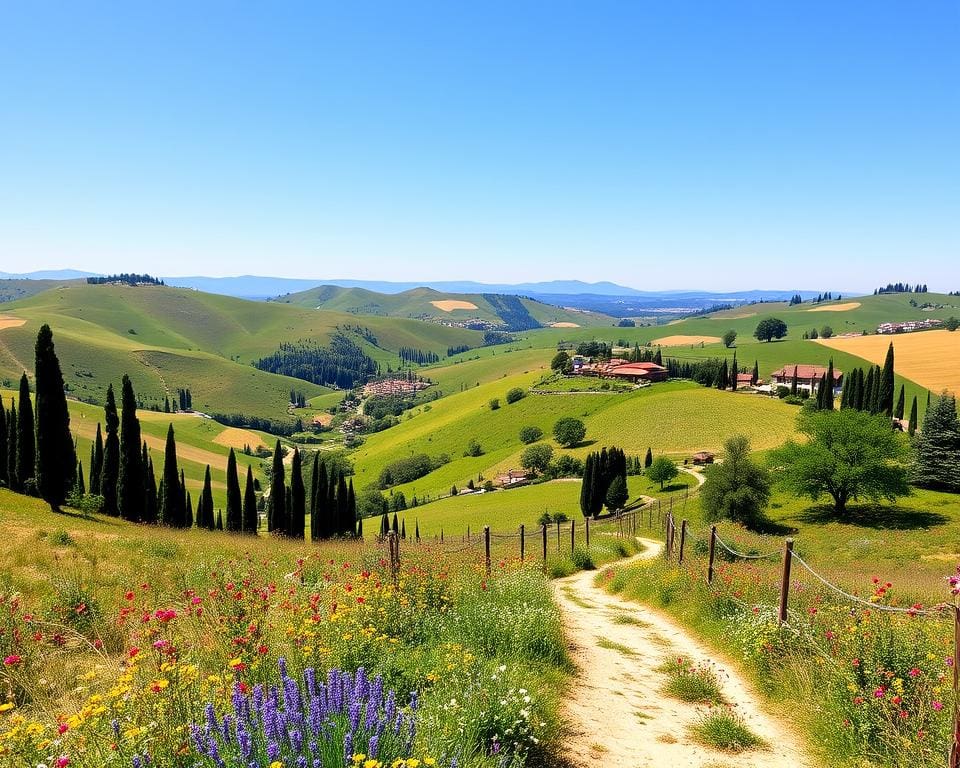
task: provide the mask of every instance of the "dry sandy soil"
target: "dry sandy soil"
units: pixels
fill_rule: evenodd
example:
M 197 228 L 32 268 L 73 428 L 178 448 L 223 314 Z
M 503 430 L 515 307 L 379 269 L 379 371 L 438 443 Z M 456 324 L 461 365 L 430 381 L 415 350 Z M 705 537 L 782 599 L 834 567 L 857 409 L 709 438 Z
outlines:
M 0 330 L 7 328 L 18 327 L 24 325 L 26 321 L 23 319 L 7 315 L 0 315 Z
M 567 755 L 575 768 L 602 765 L 623 768 L 809 768 L 813 765 L 788 725 L 764 711 L 758 698 L 731 665 L 697 643 L 669 618 L 647 607 L 610 594 L 595 585 L 596 572 L 585 571 L 555 582 L 555 595 L 563 611 L 566 635 L 578 671 L 564 706 L 564 718 L 568 724 Z M 686 729 L 702 715 L 706 708 L 674 700 L 660 692 L 668 677 L 657 669 L 666 661 L 681 658 L 712 665 L 721 683 L 722 694 L 753 732 L 764 739 L 769 746 L 732 755 L 699 745 L 688 736 Z M 660 542 L 642 539 L 646 551 L 632 559 L 654 558 L 663 551 Z
M 571 322 L 556 322 L 552 323 L 550 327 L 555 328 L 576 328 L 581 327 L 579 324 Z
M 701 335 L 673 335 L 654 340 L 651 343 L 655 345 L 666 346 L 678 346 L 693 345 L 702 343 L 707 344 L 718 343 L 722 341 L 721 337 Z
M 808 312 L 839 312 L 850 311 L 859 308 L 862 304 L 859 302 L 849 302 L 847 303 L 816 307 L 805 310 Z
M 448 312 L 456 310 L 476 310 L 478 307 L 471 302 L 459 300 L 437 300 L 429 302 L 434 306 L 443 311 Z
M 954 393 L 960 393 L 960 332 L 951 332 L 944 330 L 935 330 L 894 335 L 874 335 L 843 338 L 817 339 L 825 346 L 859 356 L 882 366 L 890 343 L 894 344 L 896 372 L 901 375 L 929 389 L 935 394 L 945 389 Z

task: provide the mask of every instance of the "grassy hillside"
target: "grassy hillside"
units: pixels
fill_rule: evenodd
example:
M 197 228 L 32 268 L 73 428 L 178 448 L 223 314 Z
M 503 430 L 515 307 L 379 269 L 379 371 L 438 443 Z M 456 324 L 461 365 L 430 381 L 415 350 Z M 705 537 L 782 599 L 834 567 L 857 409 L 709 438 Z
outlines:
M 466 294 L 446 293 L 427 288 L 418 288 L 396 294 L 384 294 L 360 288 L 344 288 L 333 286 L 321 286 L 310 290 L 279 297 L 273 301 L 309 308 L 332 310 L 362 315 L 375 315 L 435 321 L 459 322 L 471 319 L 480 319 L 497 325 L 510 324 L 510 318 L 489 299 L 487 294 Z M 555 323 L 571 323 L 577 326 L 605 326 L 614 324 L 614 319 L 597 313 L 570 310 L 521 297 L 520 302 L 532 318 L 543 326 L 549 326 Z
M 86 284 L 54 289 L 4 306 L 4 315 L 25 321 L 19 326 L 0 327 L 0 378 L 15 380 L 23 369 L 31 372 L 34 339 L 41 323 L 51 324 L 71 395 L 102 402 L 108 384 L 129 373 L 139 396 L 148 404 L 159 402 L 182 386 L 191 388 L 195 408 L 206 412 L 238 413 L 275 419 L 285 418 L 290 389 L 298 389 L 312 399 L 330 390 L 301 381 L 258 371 L 249 363 L 275 350 L 280 343 L 309 339 L 324 345 L 336 331 L 357 341 L 380 364 L 397 366 L 399 347 L 413 347 L 445 355 L 449 345 L 480 345 L 481 333 L 415 321 L 377 317 L 363 318 L 337 312 L 320 312 L 164 287 L 90 286 Z

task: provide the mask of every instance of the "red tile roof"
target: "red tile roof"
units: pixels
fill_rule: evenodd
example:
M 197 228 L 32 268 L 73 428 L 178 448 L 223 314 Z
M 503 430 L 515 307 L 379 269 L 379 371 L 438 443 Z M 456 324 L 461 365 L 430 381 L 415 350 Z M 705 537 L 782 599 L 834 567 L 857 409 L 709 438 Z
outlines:
M 827 367 L 823 366 L 799 364 L 785 366 L 772 374 L 772 376 L 781 379 L 791 379 L 795 376 L 801 380 L 805 380 L 818 379 L 827 373 Z M 835 369 L 834 374 L 835 381 L 840 379 L 843 375 L 843 372 Z

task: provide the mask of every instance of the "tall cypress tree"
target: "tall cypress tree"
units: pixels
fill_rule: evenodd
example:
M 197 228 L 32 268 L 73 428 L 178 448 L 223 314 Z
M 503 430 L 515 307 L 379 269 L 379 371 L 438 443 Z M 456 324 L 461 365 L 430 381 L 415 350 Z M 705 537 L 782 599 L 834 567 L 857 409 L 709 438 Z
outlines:
M 730 387 L 732 391 L 736 391 L 737 387 L 737 378 L 739 370 L 736 352 L 734 352 L 732 364 L 731 366 Z
M 34 478 L 36 466 L 36 436 L 34 420 L 34 415 L 26 373 L 22 373 L 19 386 L 17 427 L 18 425 L 16 468 L 18 489 L 24 492 L 27 480 Z
M 834 370 L 833 359 L 830 358 L 827 371 L 825 375 L 824 382 L 823 408 L 826 410 L 834 410 Z
M 218 509 L 216 517 L 216 530 L 220 531 L 224 531 L 224 525 L 223 521 L 222 510 Z
M 248 534 L 256 535 L 258 527 L 258 517 L 257 504 L 252 467 L 248 465 L 248 469 L 244 494 L 243 509 L 243 531 Z
M 144 465 L 146 467 L 145 474 L 145 497 L 143 522 L 150 523 L 156 523 L 158 511 L 158 492 L 156 478 L 152 461 L 146 451 L 146 445 L 144 442 L 144 455 L 146 458 Z
M 918 403 L 916 395 L 913 398 L 910 413 L 908 428 L 908 433 L 911 437 L 915 434 L 918 424 Z
M 127 520 L 136 521 L 141 518 L 144 507 L 144 468 L 142 462 L 140 425 L 136 413 L 137 406 L 132 384 L 128 376 L 124 374 L 122 384 L 119 459 L 119 468 L 117 484 L 117 505 L 120 516 Z
M 319 458 L 319 451 L 314 451 L 311 472 L 311 485 L 308 502 L 308 510 L 311 517 L 311 538 L 313 538 L 313 532 L 315 521 L 315 509 L 318 486 L 320 461 Z
M 232 447 L 228 453 L 226 487 L 226 530 L 232 532 L 240 532 L 242 528 L 242 499 L 237 468 L 236 456 Z
M 349 494 L 346 482 L 343 473 L 340 471 L 337 486 L 337 528 L 336 533 L 342 536 L 353 533 L 354 527 L 354 521 L 349 519 Z
M 36 468 L 36 482 L 39 495 L 55 510 L 60 506 L 75 483 L 77 460 L 73 438 L 70 431 L 70 420 L 61 368 L 55 351 L 52 332 L 49 326 L 44 324 L 38 333 L 35 350 L 35 372 L 37 405 Z
M 649 468 L 653 462 L 652 450 L 649 446 L 645 456 L 644 463 L 644 469 Z
M 302 459 L 298 449 L 294 448 L 291 466 L 291 508 L 288 512 L 289 527 L 286 534 L 292 538 L 302 539 L 305 535 L 306 509 L 306 491 L 302 475 Z
M 86 494 L 82 464 L 82 462 L 77 464 L 76 477 L 74 488 L 75 494 L 82 497 Z
M 269 532 L 277 531 L 284 532 L 286 528 L 286 504 L 285 472 L 283 461 L 282 447 L 278 438 L 275 448 L 272 465 L 271 483 L 269 504 L 268 527 Z
M 863 398 L 860 410 L 874 413 L 874 401 L 876 389 L 875 384 L 874 367 L 871 366 L 865 377 L 865 381 L 863 391 Z
M 589 453 L 585 461 L 580 496 L 580 507 L 583 515 L 586 517 L 590 515 L 590 501 L 592 495 L 590 485 L 593 478 L 593 471 L 594 453 Z
M 892 341 L 889 345 L 880 379 L 880 384 L 878 393 L 877 412 L 892 418 L 894 406 L 894 394 L 895 390 L 894 373 L 894 347 Z
M 759 371 L 758 362 L 756 359 L 755 362 L 752 373 L 752 384 L 756 385 L 759 380 Z
M 194 521 L 193 507 L 190 493 L 186 492 L 185 502 L 186 520 L 186 527 L 193 527 Z
M 18 431 L 16 413 L 16 403 L 12 400 L 7 422 L 8 427 L 7 442 L 7 467 L 8 487 L 15 492 L 20 490 L 17 474 L 16 464 L 17 460 L 17 447 Z
M 101 495 L 101 479 L 103 467 L 104 455 L 104 446 L 101 427 L 99 421 L 97 425 L 96 437 L 91 449 L 91 462 L 89 478 L 90 493 L 94 495 Z
M 320 540 L 328 536 L 327 526 L 330 512 L 330 508 L 328 503 L 329 485 L 325 462 L 320 461 L 317 467 L 316 492 L 311 522 L 311 536 L 313 540 Z
M 203 488 L 197 509 L 197 523 L 198 527 L 204 527 L 211 531 L 215 529 L 214 504 L 212 495 L 210 465 L 206 466 Z
M 357 516 L 356 513 L 356 498 L 352 479 L 348 483 L 347 498 L 347 512 L 346 521 L 348 528 L 346 534 L 351 536 L 355 535 Z
M 894 410 L 894 417 L 900 420 L 903 420 L 905 405 L 905 388 L 903 384 L 901 386 Z
M 2 397 L 0 397 L 0 485 L 8 487 L 7 453 L 8 437 L 7 416 Z
M 169 423 L 166 439 L 162 482 L 164 490 L 160 512 L 160 521 L 165 525 L 177 528 L 186 527 L 185 500 L 181 487 L 180 476 L 177 458 L 175 436 L 173 425 Z
M 104 456 L 100 482 L 100 492 L 104 500 L 103 508 L 106 513 L 112 515 L 118 515 L 118 505 L 117 492 L 120 458 L 118 433 L 120 422 L 116 406 L 112 384 L 108 386 L 105 409 L 105 425 L 106 437 L 104 445 Z

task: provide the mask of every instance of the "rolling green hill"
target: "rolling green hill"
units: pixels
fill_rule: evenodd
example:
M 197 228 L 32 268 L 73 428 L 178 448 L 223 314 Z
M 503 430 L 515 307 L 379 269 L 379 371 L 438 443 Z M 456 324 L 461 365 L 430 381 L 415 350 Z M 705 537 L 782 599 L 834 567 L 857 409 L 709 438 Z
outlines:
M 614 319 L 597 313 L 566 309 L 526 298 L 494 294 L 468 294 L 444 293 L 428 288 L 418 288 L 396 294 L 383 294 L 360 288 L 344 288 L 333 286 L 321 286 L 310 290 L 279 297 L 273 301 L 317 309 L 325 309 L 357 314 L 419 319 L 437 323 L 461 323 L 471 320 L 479 320 L 498 326 L 505 326 L 509 329 L 523 329 L 536 326 L 522 324 L 522 319 L 511 314 L 511 309 L 526 315 L 526 319 L 546 327 L 559 323 L 571 323 L 577 326 L 590 327 L 615 325 Z
M 56 288 L 4 306 L 4 315 L 24 322 L 19 325 L 0 325 L 0 379 L 16 380 L 22 370 L 32 371 L 33 344 L 40 324 L 51 324 L 70 393 L 81 399 L 102 402 L 108 383 L 118 383 L 124 372 L 130 374 L 138 394 L 146 405 L 160 403 L 180 387 L 191 389 L 196 410 L 215 413 L 239 413 L 271 419 L 286 419 L 290 390 L 302 391 L 309 399 L 330 392 L 327 388 L 257 370 L 250 363 L 275 351 L 281 343 L 307 339 L 323 345 L 337 332 L 349 337 L 383 367 L 399 364 L 398 349 L 409 346 L 445 356 L 449 346 L 482 344 L 482 333 L 412 320 L 378 317 L 362 317 L 331 311 L 318 312 L 280 304 L 248 301 L 183 289 L 82 284 Z

